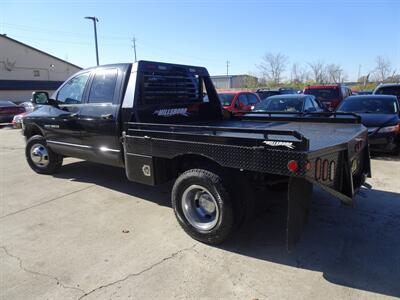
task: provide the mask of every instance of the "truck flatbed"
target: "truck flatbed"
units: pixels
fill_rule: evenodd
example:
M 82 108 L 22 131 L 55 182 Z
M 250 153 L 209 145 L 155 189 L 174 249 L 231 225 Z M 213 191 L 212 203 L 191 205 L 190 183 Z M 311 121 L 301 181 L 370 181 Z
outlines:
M 297 122 L 284 121 L 282 122 L 276 121 L 269 122 L 251 121 L 234 121 L 226 120 L 224 121 L 219 121 L 209 122 L 205 124 L 200 122 L 192 125 L 215 127 L 230 127 L 235 128 L 258 129 L 280 130 L 287 131 L 295 131 L 302 135 L 309 140 L 309 147 L 308 151 L 317 151 L 344 144 L 349 140 L 358 136 L 365 131 L 365 127 L 361 124 L 353 124 L 349 125 L 348 123 L 329 123 Z M 222 132 L 217 134 L 222 135 L 242 137 L 245 135 L 246 137 L 263 138 L 258 134 L 250 135 L 246 133 L 238 133 Z M 287 139 L 288 141 L 295 140 L 290 136 L 276 136 L 270 135 L 271 138 Z M 205 131 L 202 133 L 206 133 L 209 131 Z

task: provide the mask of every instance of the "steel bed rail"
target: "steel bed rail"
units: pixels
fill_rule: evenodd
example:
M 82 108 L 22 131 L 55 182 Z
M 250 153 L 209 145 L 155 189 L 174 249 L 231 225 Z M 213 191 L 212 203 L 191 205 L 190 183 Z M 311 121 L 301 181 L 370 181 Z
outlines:
M 147 132 L 151 133 L 160 132 L 173 134 L 192 135 L 201 135 L 196 133 L 205 131 L 210 133 L 210 135 L 216 136 L 218 132 L 227 132 L 251 134 L 258 134 L 262 135 L 266 140 L 270 140 L 270 135 L 285 136 L 289 136 L 293 137 L 297 139 L 296 143 L 301 147 L 298 148 L 305 151 L 309 149 L 309 140 L 302 134 L 295 130 L 283 130 L 269 129 L 251 128 L 229 127 L 208 126 L 188 125 L 182 125 L 159 123 L 145 123 L 127 122 L 128 127 L 127 130 L 129 134 L 129 131 L 139 132 L 143 134 Z M 190 130 L 190 133 L 183 131 Z M 246 138 L 245 136 L 240 138 Z M 272 139 L 273 141 L 278 140 Z

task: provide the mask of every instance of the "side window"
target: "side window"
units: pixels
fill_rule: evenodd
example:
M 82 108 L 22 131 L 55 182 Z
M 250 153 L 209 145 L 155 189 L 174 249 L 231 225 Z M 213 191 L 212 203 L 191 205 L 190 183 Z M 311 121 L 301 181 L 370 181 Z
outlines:
M 254 105 L 258 103 L 258 101 L 257 97 L 253 94 L 247 94 L 248 104 L 250 105 Z
M 343 87 L 341 89 L 343 98 L 346 98 L 348 96 L 347 91 L 347 89 Z
M 247 106 L 248 104 L 248 100 L 246 94 L 240 94 L 237 102 L 237 106 L 240 107 L 242 105 Z
M 315 107 L 314 107 L 313 103 L 312 103 L 310 98 L 306 98 L 305 101 L 304 107 L 304 111 L 315 111 Z
M 311 100 L 313 104 L 316 109 L 322 109 L 322 107 L 318 104 L 320 103 L 317 103 L 315 99 L 311 99 Z
M 104 103 L 113 102 L 114 94 L 117 78 L 117 69 L 107 69 L 103 70 L 97 71 L 92 82 L 89 94 L 88 103 Z
M 82 101 L 82 99 L 86 84 L 90 75 L 90 72 L 86 72 L 88 73 L 81 74 L 69 80 L 59 91 L 57 95 L 57 101 L 67 104 L 80 104 Z

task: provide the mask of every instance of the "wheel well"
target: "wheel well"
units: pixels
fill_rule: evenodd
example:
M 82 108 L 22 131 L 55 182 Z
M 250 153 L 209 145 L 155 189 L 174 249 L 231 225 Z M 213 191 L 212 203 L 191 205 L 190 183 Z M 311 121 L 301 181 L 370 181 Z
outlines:
M 43 136 L 43 134 L 39 127 L 38 127 L 34 125 L 31 125 L 25 129 L 25 135 L 27 139 L 28 139 L 35 135 L 39 135 Z
M 175 157 L 172 161 L 172 164 L 177 174 L 181 173 L 187 170 L 197 168 L 203 168 L 222 169 L 223 167 L 213 160 L 205 156 L 192 154 L 186 154 L 184 155 L 179 156 Z

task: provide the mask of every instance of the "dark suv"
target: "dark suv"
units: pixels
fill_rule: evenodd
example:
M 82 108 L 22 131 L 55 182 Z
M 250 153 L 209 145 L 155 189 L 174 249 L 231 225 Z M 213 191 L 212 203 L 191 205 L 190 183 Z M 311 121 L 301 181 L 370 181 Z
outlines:
M 296 90 L 295 90 L 291 88 L 276 88 L 274 89 L 259 89 L 255 92 L 257 93 L 261 100 L 263 100 L 271 96 L 286 94 L 295 94 L 297 93 Z
M 333 85 L 325 85 L 311 86 L 309 85 L 304 88 L 304 94 L 310 94 L 315 96 L 321 103 L 325 105 L 328 110 L 333 111 L 341 102 L 345 98 L 353 94 L 352 93 L 351 89 L 346 86 L 339 84 Z

